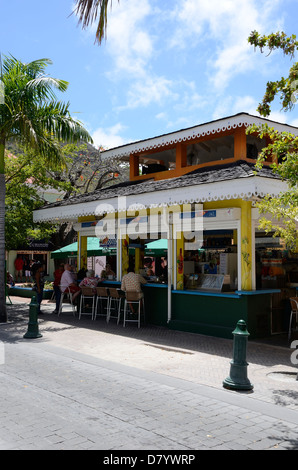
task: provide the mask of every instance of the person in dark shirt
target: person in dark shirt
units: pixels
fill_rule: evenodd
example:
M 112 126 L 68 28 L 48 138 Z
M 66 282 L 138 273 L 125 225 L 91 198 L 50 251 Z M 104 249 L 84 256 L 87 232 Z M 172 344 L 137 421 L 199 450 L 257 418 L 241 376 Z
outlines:
M 54 272 L 54 279 L 53 286 L 55 294 L 56 306 L 54 311 L 53 312 L 54 314 L 58 313 L 60 305 L 61 296 L 61 292 L 60 285 L 62 275 L 64 271 L 64 264 L 60 264 L 58 268 Z

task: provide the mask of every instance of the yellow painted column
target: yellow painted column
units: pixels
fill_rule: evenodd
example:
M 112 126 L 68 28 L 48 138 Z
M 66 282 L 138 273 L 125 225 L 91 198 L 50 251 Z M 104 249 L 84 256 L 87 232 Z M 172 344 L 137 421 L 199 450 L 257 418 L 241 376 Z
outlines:
M 122 241 L 122 276 L 126 274 L 127 274 L 128 269 L 129 265 L 129 257 L 128 248 L 129 238 L 127 235 Z
M 80 238 L 80 232 L 78 232 L 78 244 L 77 261 L 77 265 L 78 269 L 80 269 L 84 267 L 86 270 L 87 266 L 87 236 L 81 236 Z M 80 223 L 85 222 L 93 222 L 96 220 L 95 216 L 83 216 L 78 218 L 78 222 Z
M 241 290 L 252 290 L 252 232 L 251 207 L 251 201 L 241 201 L 241 285 Z
M 79 241 L 78 246 L 77 263 L 78 267 L 87 269 L 87 236 L 80 236 L 80 234 L 78 234 L 78 239 Z
M 178 232 L 177 235 L 176 245 L 177 249 L 176 254 L 177 264 L 176 268 L 177 290 L 183 290 L 184 288 L 184 241 L 183 232 Z

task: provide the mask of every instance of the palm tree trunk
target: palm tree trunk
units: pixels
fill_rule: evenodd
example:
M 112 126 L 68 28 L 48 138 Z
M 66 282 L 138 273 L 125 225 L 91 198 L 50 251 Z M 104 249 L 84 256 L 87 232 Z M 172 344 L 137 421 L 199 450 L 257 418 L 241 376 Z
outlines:
M 7 320 L 6 302 L 5 285 L 5 167 L 4 163 L 5 147 L 5 140 L 0 140 L 0 322 L 6 322 Z

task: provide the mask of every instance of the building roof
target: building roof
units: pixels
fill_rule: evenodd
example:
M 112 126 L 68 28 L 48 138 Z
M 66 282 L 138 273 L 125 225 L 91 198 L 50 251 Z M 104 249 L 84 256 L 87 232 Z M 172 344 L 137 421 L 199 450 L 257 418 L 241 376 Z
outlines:
M 281 123 L 257 116 L 242 112 L 238 114 L 204 123 L 188 128 L 146 139 L 130 143 L 114 148 L 106 150 L 101 153 L 103 159 L 120 159 L 128 157 L 130 154 L 146 152 L 167 146 L 173 146 L 179 142 L 185 142 L 209 135 L 214 135 L 216 138 L 216 134 L 228 130 L 232 130 L 243 126 L 248 127 L 254 124 L 259 126 L 266 124 L 271 127 L 280 132 L 290 132 L 295 135 L 298 135 L 298 128 L 290 125 Z
M 245 178 L 254 176 L 256 171 L 255 167 L 255 163 L 249 163 L 246 161 L 236 161 L 233 163 L 201 168 L 191 171 L 185 175 L 164 180 L 159 180 L 155 181 L 154 179 L 122 182 L 122 183 L 110 186 L 106 188 L 102 188 L 91 193 L 82 194 L 71 197 L 67 199 L 49 204 L 44 207 L 54 207 L 68 205 L 93 201 L 94 199 L 99 200 L 122 196 L 137 195 L 143 193 L 148 193 L 163 190 L 170 190 L 179 187 L 185 187 L 195 185 L 207 184 L 220 181 L 225 181 L 233 179 Z M 258 171 L 258 175 L 263 177 L 270 178 L 279 179 L 269 167 L 264 167 Z
M 141 205 L 146 208 L 194 202 L 202 202 L 210 200 L 231 199 L 256 196 L 261 197 L 267 194 L 275 195 L 285 188 L 278 176 L 273 173 L 271 169 L 265 166 L 256 173 L 255 164 L 244 161 L 236 161 L 232 163 L 201 168 L 179 177 L 156 181 L 152 179 L 125 182 L 85 194 L 78 195 L 61 201 L 49 204 L 41 209 L 34 212 L 34 221 L 68 219 L 74 219 L 80 216 L 93 215 L 108 212 L 115 212 Z M 121 209 L 121 201 L 124 201 L 124 207 Z

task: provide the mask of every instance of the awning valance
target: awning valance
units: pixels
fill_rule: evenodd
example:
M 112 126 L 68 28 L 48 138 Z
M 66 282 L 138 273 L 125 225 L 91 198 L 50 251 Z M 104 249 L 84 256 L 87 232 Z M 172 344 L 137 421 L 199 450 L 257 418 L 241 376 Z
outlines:
M 88 237 L 87 242 L 87 257 L 98 256 L 108 256 L 116 254 L 116 248 L 112 247 L 104 247 L 100 246 L 100 240 L 95 237 Z M 78 251 L 78 242 L 73 243 L 68 245 L 51 253 L 51 259 L 64 259 L 72 257 L 77 257 Z
M 168 240 L 166 239 L 160 239 L 146 244 L 145 249 L 145 256 L 159 257 L 160 256 L 167 256 L 168 248 Z

